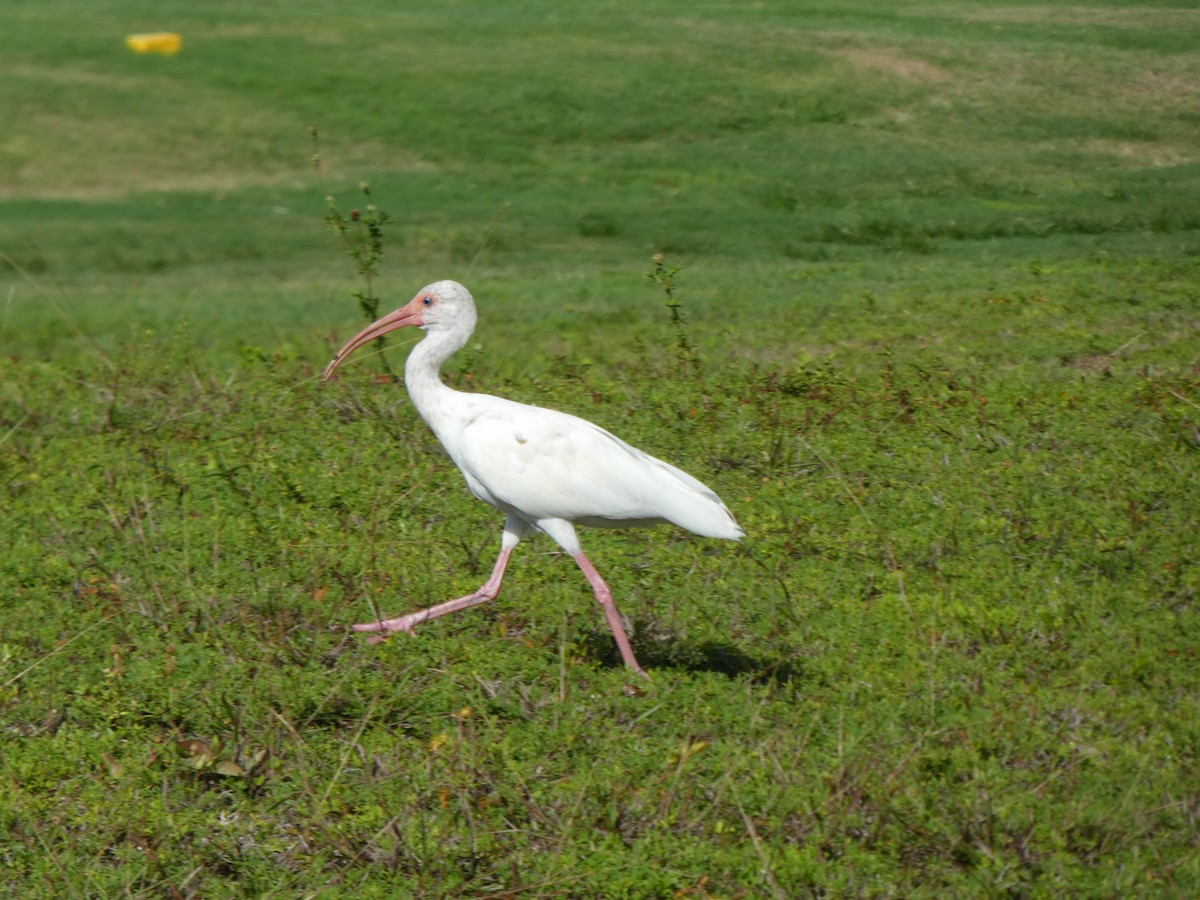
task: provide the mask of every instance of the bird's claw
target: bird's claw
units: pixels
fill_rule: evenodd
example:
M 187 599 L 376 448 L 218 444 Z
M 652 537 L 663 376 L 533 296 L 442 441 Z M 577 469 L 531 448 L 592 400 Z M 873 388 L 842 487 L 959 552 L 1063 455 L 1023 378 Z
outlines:
M 410 621 L 411 617 L 407 616 L 398 619 L 386 620 L 378 620 L 368 623 L 353 624 L 351 630 L 362 633 L 374 633 L 367 641 L 372 644 L 379 643 L 387 640 L 393 633 L 402 632 L 412 635 L 414 634 L 414 623 Z

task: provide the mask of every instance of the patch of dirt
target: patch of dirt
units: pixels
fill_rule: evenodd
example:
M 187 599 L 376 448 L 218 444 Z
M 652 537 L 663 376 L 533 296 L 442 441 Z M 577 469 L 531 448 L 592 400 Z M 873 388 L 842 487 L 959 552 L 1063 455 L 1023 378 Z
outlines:
M 1164 71 L 1159 69 L 1153 69 L 1145 72 L 1132 86 L 1133 91 L 1161 97 L 1168 97 L 1177 102 L 1182 99 L 1194 100 L 1200 96 L 1200 77 L 1193 73 Z
M 130 91 L 139 89 L 144 85 L 141 79 L 69 66 L 54 67 L 22 64 L 4 66 L 0 71 L 0 77 L 69 87 L 76 86 L 98 87 L 118 91 Z
M 934 14 L 976 22 L 1048 25 L 1099 26 L 1132 29 L 1157 28 L 1183 28 L 1200 26 L 1200 10 L 1177 8 L 1145 8 L 1131 4 L 1121 8 L 1100 8 L 1092 6 L 1060 6 L 1054 5 L 1032 6 L 994 6 L 982 7 L 964 14 L 960 7 L 937 6 L 913 12 L 919 14 Z
M 1085 374 L 1094 375 L 1109 375 L 1113 357 L 1107 354 L 1097 354 L 1093 355 L 1084 355 L 1064 360 L 1064 365 L 1075 369 Z
M 920 83 L 938 83 L 947 81 L 953 77 L 947 70 L 926 61 L 906 56 L 887 48 L 848 47 L 831 51 L 837 56 L 845 60 L 857 69 L 882 71 L 908 81 Z
M 291 23 L 282 21 L 271 24 L 257 23 L 247 23 L 233 24 L 197 29 L 195 33 L 207 40 L 239 40 L 276 37 L 294 37 L 314 45 L 339 45 L 344 43 L 344 37 L 334 28 L 321 28 L 309 25 Z
M 1168 167 L 1190 163 L 1200 158 L 1200 153 L 1197 149 L 1181 147 L 1159 142 L 1140 142 L 1103 139 L 1092 139 L 1080 144 L 1078 148 L 1088 153 L 1134 161 L 1141 166 L 1152 168 Z

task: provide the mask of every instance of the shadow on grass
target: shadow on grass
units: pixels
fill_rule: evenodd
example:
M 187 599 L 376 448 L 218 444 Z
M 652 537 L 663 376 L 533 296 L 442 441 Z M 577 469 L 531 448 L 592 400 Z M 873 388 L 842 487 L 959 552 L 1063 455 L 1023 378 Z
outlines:
M 633 645 L 635 653 L 644 667 L 651 669 L 719 673 L 731 678 L 747 676 L 756 683 L 790 684 L 800 680 L 804 673 L 801 666 L 792 659 L 766 659 L 753 656 L 730 643 L 711 641 L 694 642 L 662 631 L 650 623 L 637 623 Z M 624 665 L 609 631 L 594 630 L 583 634 L 580 644 L 586 655 L 606 667 L 620 668 Z

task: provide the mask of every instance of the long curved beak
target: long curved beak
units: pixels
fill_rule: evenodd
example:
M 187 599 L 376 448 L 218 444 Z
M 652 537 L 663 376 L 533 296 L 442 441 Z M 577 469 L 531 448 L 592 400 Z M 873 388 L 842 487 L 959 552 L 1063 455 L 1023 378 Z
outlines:
M 423 314 L 424 307 L 419 296 L 406 305 L 384 316 L 365 328 L 347 342 L 335 355 L 323 372 L 322 381 L 327 381 L 338 367 L 343 362 L 358 348 L 394 330 L 408 326 L 424 326 Z

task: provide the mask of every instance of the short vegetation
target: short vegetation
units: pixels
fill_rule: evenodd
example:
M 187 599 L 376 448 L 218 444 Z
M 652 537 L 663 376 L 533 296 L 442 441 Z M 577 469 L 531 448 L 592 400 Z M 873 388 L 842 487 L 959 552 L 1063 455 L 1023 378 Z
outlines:
M 0 164 L 0 894 L 73 897 L 704 897 L 1195 896 L 1200 893 L 1200 280 L 1199 13 L 1188 4 L 768 3 L 519 4 L 74 2 L 47 0 L 0 9 L 0 99 L 9 111 Z M 721 493 L 749 535 L 736 546 L 671 530 L 583 533 L 584 545 L 611 583 L 653 684 L 629 678 L 580 572 L 545 539 L 521 545 L 500 599 L 372 647 L 345 626 L 467 593 L 487 576 L 499 539 L 500 515 L 473 499 L 396 381 L 411 335 L 319 382 L 325 361 L 366 320 L 440 277 L 466 282 L 480 304 L 480 330 L 445 374 L 456 386 L 576 412 L 692 472 Z M 184 34 L 180 56 L 140 56 L 123 46 L 124 34 L 163 28 Z

